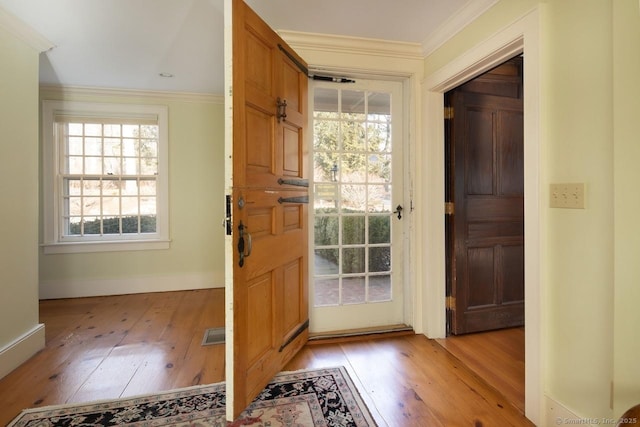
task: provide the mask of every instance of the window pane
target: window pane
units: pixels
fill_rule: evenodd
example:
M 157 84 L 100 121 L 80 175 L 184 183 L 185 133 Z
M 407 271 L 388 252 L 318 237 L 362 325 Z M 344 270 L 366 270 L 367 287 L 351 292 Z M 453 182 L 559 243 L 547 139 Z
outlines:
M 141 161 L 141 167 L 140 174 L 143 175 L 156 175 L 158 171 L 158 162 L 157 158 L 142 158 Z
M 125 175 L 137 175 L 138 173 L 138 158 L 123 158 L 123 169 L 122 174 Z
M 368 218 L 369 222 L 369 243 L 371 244 L 390 243 L 390 216 L 371 216 Z
M 135 157 L 139 155 L 137 148 L 137 140 L 135 139 L 123 139 L 122 142 L 122 155 L 124 156 L 131 157 Z
M 67 150 L 67 154 L 72 155 L 83 155 L 83 141 L 82 137 L 69 137 L 68 141 Z
M 374 213 L 387 213 L 392 211 L 391 206 L 391 185 L 369 185 L 368 204 L 368 211 Z
M 105 196 L 116 196 L 120 195 L 120 186 L 121 184 L 119 179 L 102 179 L 102 194 Z
M 346 245 L 359 244 L 365 244 L 365 216 L 343 216 L 343 231 L 342 229 L 343 242 L 342 243 Z
M 366 141 L 365 124 L 361 122 L 350 121 L 352 122 L 342 122 L 342 149 L 346 151 L 364 151 L 366 146 Z
M 383 116 L 388 117 L 391 113 L 391 94 L 387 93 L 383 93 L 369 92 L 367 99 L 369 116 L 369 120 L 375 120 L 379 116 Z
M 154 215 L 146 215 L 140 217 L 140 232 L 143 233 L 153 233 L 157 231 L 156 226 L 156 216 Z
M 75 175 L 84 173 L 84 167 L 83 158 L 81 157 L 69 157 L 67 163 L 66 173 Z
M 115 215 L 120 215 L 120 198 L 110 197 L 104 197 L 102 200 L 102 211 L 103 215 L 108 215 L 106 216 Z
M 87 215 L 101 215 L 101 201 L 100 197 L 82 197 L 82 214 L 86 216 Z
M 366 193 L 366 185 L 356 185 L 350 184 L 341 186 L 342 192 L 341 190 L 342 204 L 341 202 L 342 212 L 365 212 L 367 200 Z
M 145 180 L 140 180 L 139 187 L 140 185 L 140 194 L 143 195 L 156 195 L 157 193 L 157 184 L 155 179 L 143 179 Z M 134 182 L 127 181 L 127 185 L 129 185 L 129 183 L 134 184 L 136 183 Z M 132 190 L 134 189 L 132 185 Z
M 387 183 L 391 181 L 391 156 L 389 155 L 371 154 L 368 158 L 369 161 L 368 166 L 368 176 L 369 182 L 382 182 Z
M 364 114 L 365 110 L 365 93 L 361 91 L 342 90 L 342 109 L 343 115 L 347 115 L 349 118 L 353 119 L 364 120 L 365 118 Z
M 339 93 L 337 89 L 323 88 L 317 88 L 314 92 L 314 117 L 318 118 L 331 117 L 335 117 L 335 114 L 338 110 L 338 95 Z
M 316 216 L 314 220 L 314 242 L 316 246 L 338 245 L 338 218 L 336 217 Z
M 123 196 L 136 196 L 139 194 L 138 189 L 138 184 L 137 180 L 133 179 L 123 179 L 119 184 L 119 188 Z
M 102 126 L 101 124 L 97 124 L 85 123 L 84 127 L 84 131 L 85 135 L 90 136 L 101 136 L 102 134 Z
M 102 155 L 102 138 L 85 138 L 84 155 L 89 156 L 98 156 Z
M 391 300 L 392 295 L 391 292 L 391 275 L 384 275 L 382 276 L 370 276 L 369 281 L 369 301 L 374 302 L 387 301 Z
M 316 184 L 314 187 L 314 209 L 316 213 L 333 213 L 337 212 L 338 200 L 338 184 Z
M 79 217 L 71 217 L 73 218 L 68 218 L 66 221 L 67 233 L 65 234 L 72 235 L 80 235 L 81 233 L 81 221 Z
M 338 259 L 339 249 L 316 249 L 314 252 L 314 259 L 315 275 L 326 275 L 337 274 L 339 273 L 338 266 Z
M 137 197 L 122 197 L 121 200 L 122 205 L 121 208 L 122 215 L 139 215 L 139 206 Z
M 82 136 L 84 134 L 83 131 L 84 128 L 82 123 L 70 123 L 67 125 L 68 133 L 69 135 L 73 135 L 77 136 L 78 135 Z
M 137 125 L 122 125 L 122 135 L 125 137 L 138 137 L 139 135 L 139 126 Z
M 314 301 L 316 306 L 339 305 L 339 279 L 335 278 L 316 278 L 314 281 L 314 292 L 315 296 Z
M 101 234 L 101 222 L 99 217 L 89 217 L 85 216 L 82 225 L 83 234 Z
M 105 137 L 119 137 L 121 134 L 121 126 L 118 124 L 107 124 L 103 125 L 103 133 Z
M 355 304 L 367 302 L 366 301 L 365 277 L 347 277 L 342 279 L 343 291 L 342 300 L 343 304 Z
M 142 139 L 140 145 L 140 157 L 157 157 L 158 153 L 158 144 L 157 140 L 153 139 Z
M 148 197 L 141 197 L 140 200 L 140 213 L 144 215 L 147 214 L 155 215 L 156 213 L 156 197 L 152 197 L 146 196 Z
M 83 187 L 82 191 L 84 196 L 100 196 L 101 192 L 101 185 L 100 180 L 96 179 L 85 179 L 82 183 L 82 187 Z
M 120 220 L 118 216 L 114 216 L 110 217 L 105 217 L 103 220 L 103 233 L 106 234 L 120 234 Z
M 121 157 L 104 157 L 104 173 L 107 175 L 121 175 Z
M 365 252 L 364 248 L 344 248 L 342 251 L 342 273 L 346 274 L 357 273 L 365 273 Z
M 91 175 L 102 175 L 102 157 L 85 157 L 85 162 L 84 173 Z
M 346 154 L 342 156 L 342 161 L 341 163 L 342 169 L 340 177 L 342 182 L 355 183 L 362 183 L 366 182 L 366 161 L 367 157 L 366 154 Z
M 69 195 L 77 196 L 81 194 L 81 191 L 82 185 L 80 180 L 71 180 L 67 179 L 63 181 L 64 192 L 64 196 L 71 196 Z
M 138 233 L 139 231 L 139 217 L 137 216 L 131 216 L 127 217 L 123 217 L 122 220 L 122 233 Z
M 390 152 L 392 147 L 391 140 L 391 125 L 388 123 L 369 123 L 367 127 L 368 149 L 375 152 Z
M 391 252 L 390 247 L 373 247 L 369 248 L 369 272 L 385 272 L 391 270 Z

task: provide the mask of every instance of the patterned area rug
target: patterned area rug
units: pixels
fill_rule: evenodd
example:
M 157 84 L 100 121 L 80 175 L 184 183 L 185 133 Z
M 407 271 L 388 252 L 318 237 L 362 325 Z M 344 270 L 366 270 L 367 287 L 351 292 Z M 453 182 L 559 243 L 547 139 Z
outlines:
M 225 422 L 225 396 L 224 383 L 180 389 L 153 395 L 75 405 L 53 406 L 24 410 L 8 427 L 93 426 L 222 426 L 230 427 L 241 426 L 272 427 L 286 426 L 295 427 L 320 426 L 377 426 L 345 369 L 340 367 L 336 368 L 279 373 L 267 386 L 240 418 L 232 423 Z

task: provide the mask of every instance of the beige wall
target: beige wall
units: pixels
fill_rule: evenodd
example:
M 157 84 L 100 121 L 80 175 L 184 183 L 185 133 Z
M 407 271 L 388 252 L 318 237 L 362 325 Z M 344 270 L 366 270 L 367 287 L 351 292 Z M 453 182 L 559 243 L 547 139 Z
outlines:
M 539 6 L 541 22 L 540 59 L 540 145 L 541 254 L 540 267 L 543 299 L 542 303 L 543 389 L 545 395 L 579 417 L 609 417 L 617 415 L 633 403 L 640 403 L 640 369 L 636 366 L 639 347 L 636 327 L 640 320 L 634 298 L 638 300 L 638 231 L 633 212 L 639 207 L 637 193 L 630 184 L 638 181 L 638 142 L 637 133 L 639 56 L 640 46 L 638 0 L 583 0 L 523 1 L 503 0 L 425 60 L 425 69 L 428 76 L 534 7 Z M 584 210 L 549 209 L 547 201 L 549 183 L 582 182 L 586 184 L 587 204 Z M 611 381 L 615 379 L 612 411 L 611 405 Z M 524 56 L 527 61 L 526 43 Z
M 2 200 L 0 212 L 0 378 L 44 345 L 44 336 L 37 337 L 35 343 L 29 343 L 29 337 L 38 327 L 38 225 L 38 94 L 38 51 L 8 33 L 0 26 L 0 200 Z M 22 349 L 25 344 L 31 349 Z
M 57 99 L 144 104 L 168 105 L 169 117 L 169 173 L 170 249 L 158 250 L 72 254 L 41 254 L 39 262 L 41 298 L 131 293 L 215 287 L 224 287 L 223 241 L 224 231 L 221 222 L 224 214 L 223 177 L 223 143 L 224 133 L 222 100 L 218 97 L 194 96 L 175 94 L 141 94 L 136 92 L 42 88 L 41 99 Z

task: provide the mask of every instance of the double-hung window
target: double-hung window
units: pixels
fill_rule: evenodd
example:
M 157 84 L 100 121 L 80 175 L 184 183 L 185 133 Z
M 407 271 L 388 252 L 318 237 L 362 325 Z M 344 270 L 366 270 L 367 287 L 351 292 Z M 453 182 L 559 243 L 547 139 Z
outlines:
M 167 248 L 168 244 L 167 109 L 161 106 L 118 104 L 103 104 L 61 101 L 44 101 L 43 108 L 44 233 L 45 253 Z

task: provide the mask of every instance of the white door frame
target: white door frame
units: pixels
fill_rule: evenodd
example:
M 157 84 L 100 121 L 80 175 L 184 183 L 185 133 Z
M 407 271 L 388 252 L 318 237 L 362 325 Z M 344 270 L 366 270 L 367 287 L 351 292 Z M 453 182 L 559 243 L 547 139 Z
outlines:
M 418 276 L 423 278 L 424 288 L 419 289 L 423 333 L 430 338 L 440 338 L 445 336 L 445 273 L 444 188 L 444 93 L 449 90 L 518 54 L 524 52 L 524 163 L 525 267 L 525 415 L 539 426 L 543 409 L 542 334 L 543 326 L 540 254 L 542 237 L 541 228 L 542 213 L 540 179 L 541 172 L 540 157 L 540 65 L 539 12 L 535 9 L 450 62 L 427 78 L 423 85 L 423 142 L 419 156 L 422 174 L 416 177 L 417 185 L 423 188 L 416 191 L 423 198 L 416 203 L 424 210 L 417 231 L 421 237 L 417 242 L 423 242 L 418 252 Z

